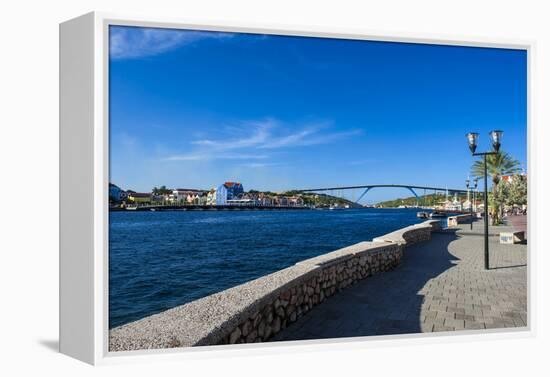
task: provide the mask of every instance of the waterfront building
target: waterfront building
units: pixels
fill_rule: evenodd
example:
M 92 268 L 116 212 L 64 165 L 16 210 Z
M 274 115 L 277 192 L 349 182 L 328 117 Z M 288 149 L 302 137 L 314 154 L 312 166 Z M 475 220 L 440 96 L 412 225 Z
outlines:
M 215 194 L 216 196 L 215 204 L 218 205 L 226 205 L 227 199 L 227 188 L 224 186 L 226 185 L 220 185 L 217 189 Z
M 150 204 L 152 199 L 150 193 L 142 193 L 132 192 L 128 194 L 128 200 L 133 203 L 138 204 Z
M 290 206 L 298 206 L 300 207 L 304 205 L 304 202 L 302 198 L 297 196 L 293 196 L 293 197 L 288 198 L 288 202 Z
M 198 204 L 199 198 L 200 197 L 199 193 L 189 193 L 186 198 L 187 205 L 188 204 L 192 205 L 194 204 Z
M 227 206 L 228 205 L 249 206 L 256 206 L 258 202 L 254 199 L 247 197 L 241 197 L 243 198 L 229 199 L 226 202 Z
M 125 200 L 127 197 L 127 193 L 119 187 L 113 183 L 109 183 L 109 197 L 110 199 L 116 201 L 114 202 L 119 202 Z
M 208 193 L 206 197 L 206 205 L 216 205 L 216 193 L 218 191 L 214 188 L 213 187 Z
M 237 182 L 225 182 L 224 185 L 227 189 L 227 199 L 234 199 L 238 197 L 242 194 L 244 193 L 243 185 L 241 183 Z
M 203 194 L 203 190 L 191 189 L 180 188 L 172 190 L 172 200 L 177 203 L 183 204 L 185 203 L 189 204 L 193 204 L 193 200 L 194 200 L 198 197 Z
M 272 198 L 267 195 L 263 194 L 260 194 L 258 198 L 259 205 L 264 206 L 271 206 L 273 205 L 273 201 Z
M 273 205 L 276 206 L 288 206 L 289 204 L 288 198 L 285 196 L 275 196 L 273 199 Z
M 244 193 L 243 185 L 238 182 L 226 182 L 219 186 L 216 191 L 216 205 L 226 205 L 228 200 L 238 199 L 240 195 Z
M 166 200 L 166 196 L 162 194 L 150 194 L 151 202 L 156 203 L 164 203 Z
M 203 193 L 204 194 L 199 195 L 197 199 L 196 200 L 196 204 L 199 205 L 203 206 L 207 205 L 207 194 Z

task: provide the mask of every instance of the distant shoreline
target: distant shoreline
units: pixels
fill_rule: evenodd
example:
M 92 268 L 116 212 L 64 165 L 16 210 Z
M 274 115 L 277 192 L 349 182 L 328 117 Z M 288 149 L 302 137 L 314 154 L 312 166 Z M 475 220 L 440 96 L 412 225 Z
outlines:
M 304 206 L 256 206 L 220 205 L 212 206 L 190 205 L 185 206 L 146 206 L 134 208 L 128 208 L 110 207 L 109 212 L 142 212 L 147 211 L 151 212 L 162 211 L 256 211 L 279 210 L 315 210 L 338 211 L 354 209 L 373 209 L 371 208 L 386 210 L 407 209 L 412 210 L 427 209 L 423 208 L 410 208 L 388 207 L 364 207 L 342 208 L 335 208 L 331 209 L 327 207 L 319 207 L 315 208 Z M 429 210 L 434 210 L 430 208 Z
M 223 206 L 224 205 L 210 206 L 190 205 L 188 206 L 146 206 L 134 208 L 109 208 L 109 212 L 134 212 L 138 211 L 140 212 L 147 211 L 151 212 L 170 211 L 254 211 L 277 210 L 314 210 L 314 208 L 302 206 L 239 206 L 235 205 Z

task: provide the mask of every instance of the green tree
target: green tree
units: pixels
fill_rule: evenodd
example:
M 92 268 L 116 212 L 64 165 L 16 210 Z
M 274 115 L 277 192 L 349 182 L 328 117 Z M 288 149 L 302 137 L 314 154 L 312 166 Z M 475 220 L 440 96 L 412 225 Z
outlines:
M 511 155 L 502 151 L 500 151 L 495 154 L 486 156 L 487 160 L 487 173 L 491 176 L 492 186 L 492 194 L 495 199 L 490 204 L 494 207 L 489 211 L 493 214 L 492 219 L 493 226 L 501 222 L 501 212 L 502 202 L 498 202 L 499 195 L 496 191 L 499 183 L 503 175 L 509 175 L 517 173 L 520 171 L 520 165 L 518 161 L 514 159 Z M 484 177 L 484 163 L 483 158 L 481 158 L 473 163 L 470 174 L 481 179 Z
M 507 182 L 499 181 L 499 183 L 494 186 L 492 191 L 489 197 L 489 201 L 491 210 L 492 217 L 493 219 L 498 218 L 499 222 L 502 217 L 504 204 L 507 204 L 509 196 L 509 186 Z
M 163 185 L 159 187 L 161 188 L 154 187 L 152 190 L 152 193 L 156 195 L 161 195 L 170 194 L 171 192 L 171 190 L 167 189 L 165 185 Z
M 527 204 L 527 180 L 525 176 L 519 175 L 515 175 L 512 179 L 511 183 L 508 184 L 508 195 L 506 204 L 512 206 L 517 205 L 519 206 Z

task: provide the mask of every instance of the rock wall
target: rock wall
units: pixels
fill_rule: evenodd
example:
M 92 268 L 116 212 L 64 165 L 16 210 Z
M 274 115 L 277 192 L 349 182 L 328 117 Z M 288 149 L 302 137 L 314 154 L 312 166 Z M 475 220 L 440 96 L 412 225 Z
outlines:
M 472 219 L 472 215 L 468 214 L 461 214 L 463 215 L 449 216 L 447 219 L 447 225 L 449 228 L 458 226 L 459 225 L 457 224 L 468 223 L 473 220 Z
M 391 270 L 399 264 L 403 251 L 403 246 L 395 244 L 381 246 L 365 242 L 336 252 L 329 260 L 324 256 L 298 263 L 320 267 L 313 276 L 302 282 L 282 291 L 272 302 L 261 308 L 222 339 L 219 343 L 224 344 L 246 343 L 266 341 L 331 296 L 360 280 L 380 272 Z
M 264 342 L 293 323 L 328 298 L 356 282 L 372 275 L 393 269 L 399 264 L 405 247 L 415 243 L 430 240 L 432 230 L 438 229 L 440 223 L 434 219 L 423 223 L 407 227 L 380 237 L 375 238 L 372 242 L 363 242 L 300 262 L 295 265 L 260 278 L 149 317 L 110 330 L 109 351 L 121 351 L 207 345 Z

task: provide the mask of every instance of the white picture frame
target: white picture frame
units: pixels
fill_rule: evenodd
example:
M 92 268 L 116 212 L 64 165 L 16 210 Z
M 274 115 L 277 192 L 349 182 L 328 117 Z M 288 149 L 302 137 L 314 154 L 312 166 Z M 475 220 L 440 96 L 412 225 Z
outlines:
M 60 352 L 91 364 L 101 364 L 163 356 L 180 358 L 206 351 L 210 355 L 213 347 L 177 348 L 165 350 L 121 352 L 108 352 L 108 235 L 109 130 L 108 117 L 108 29 L 110 25 L 119 25 L 201 30 L 319 37 L 447 45 L 521 49 L 527 51 L 528 73 L 528 173 L 531 174 L 533 152 L 531 116 L 531 94 L 534 42 L 522 40 L 501 40 L 497 38 L 467 38 L 407 33 L 393 33 L 348 29 L 331 29 L 299 26 L 239 24 L 234 22 L 207 23 L 156 17 L 148 17 L 93 12 L 60 24 Z M 313 348 L 326 345 L 337 347 L 351 341 L 339 339 L 272 344 L 225 346 L 216 347 L 221 352 L 283 352 L 287 348 L 298 346 Z M 531 296 L 533 278 L 533 246 L 528 246 L 528 328 L 521 331 L 497 330 L 479 334 L 461 332 L 461 338 L 470 340 L 485 337 L 499 338 L 515 336 L 532 336 L 534 323 Z M 354 343 L 363 346 L 376 346 L 385 342 L 414 340 L 431 342 L 444 341 L 456 341 L 458 334 L 451 335 L 443 333 L 368 338 L 364 337 L 354 338 Z M 529 184 L 529 202 L 534 202 L 534 187 Z M 528 227 L 532 222 L 532 212 L 529 213 Z

